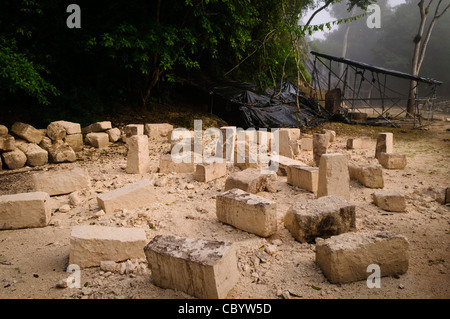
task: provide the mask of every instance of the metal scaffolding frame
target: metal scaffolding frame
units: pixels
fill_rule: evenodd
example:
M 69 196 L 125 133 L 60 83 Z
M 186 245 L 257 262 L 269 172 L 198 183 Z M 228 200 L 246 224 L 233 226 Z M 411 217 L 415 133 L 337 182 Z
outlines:
M 377 116 L 357 122 L 364 124 L 382 124 L 397 127 L 403 124 L 412 124 L 415 129 L 432 123 L 434 110 L 434 102 L 437 88 L 443 82 L 432 79 L 412 75 L 371 65 L 364 63 L 311 51 L 314 56 L 310 97 L 325 104 L 328 99 L 323 96 L 324 91 L 329 92 L 336 89 L 340 89 L 340 111 L 345 113 L 351 122 L 355 122 L 360 118 L 357 113 L 364 113 L 365 108 L 371 110 Z M 407 111 L 407 103 L 409 94 L 403 94 L 392 89 L 387 84 L 388 76 L 409 81 L 414 80 L 417 84 L 414 112 L 413 115 Z M 318 66 L 319 62 L 328 72 L 326 88 L 322 87 L 324 82 Z M 340 75 L 333 71 L 333 63 L 343 64 L 344 68 Z M 368 85 L 369 97 L 363 97 L 362 93 L 363 84 Z M 423 84 L 427 87 L 422 94 Z M 422 95 L 418 95 L 420 90 Z M 394 110 L 398 114 L 393 114 Z

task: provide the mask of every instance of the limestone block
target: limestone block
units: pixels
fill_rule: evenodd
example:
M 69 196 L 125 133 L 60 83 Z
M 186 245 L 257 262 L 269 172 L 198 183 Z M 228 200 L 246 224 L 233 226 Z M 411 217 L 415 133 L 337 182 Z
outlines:
M 237 150 L 236 149 L 237 128 L 234 126 L 228 126 L 224 127 L 221 127 L 220 129 L 222 133 L 223 144 L 223 157 L 226 161 L 228 163 L 233 163 L 235 154 Z
M 5 125 L 1 125 L 0 123 L 0 135 L 3 135 L 8 134 L 9 130 L 8 129 Z
M 300 140 L 290 140 L 290 145 L 293 155 L 296 155 L 300 153 Z
M 77 264 L 81 269 L 89 267 L 100 266 L 101 261 L 113 261 L 118 262 L 130 259 L 145 258 L 144 250 L 147 240 L 145 230 L 141 228 L 121 227 L 113 227 L 89 225 L 73 226 L 70 238 L 70 243 L 69 264 Z
M 349 173 L 347 155 L 336 153 L 331 153 L 329 154 L 324 154 L 321 156 L 319 168 L 319 175 L 317 197 L 332 195 L 342 196 L 345 200 L 350 201 L 350 180 Z
M 279 154 L 280 156 L 284 156 L 289 158 L 293 158 L 294 154 L 290 144 L 291 138 L 290 140 L 291 132 L 288 130 L 284 129 L 280 129 L 279 132 L 279 139 L 278 143 L 279 147 Z
M 450 187 L 447 187 L 446 189 L 445 204 L 446 204 L 450 203 Z
M 88 126 L 84 128 L 82 128 L 82 134 L 87 135 L 85 134 L 96 132 L 103 132 L 108 130 L 112 128 L 112 125 L 110 121 L 101 121 L 103 122 L 99 122 L 93 123 Z
M 277 175 L 282 176 L 288 176 L 288 168 L 293 165 L 302 166 L 307 166 L 306 164 L 298 160 L 293 159 L 285 156 L 278 155 L 278 157 L 274 157 L 272 156 L 269 163 L 269 166 L 278 166 Z
M 320 163 L 320 159 L 322 155 L 327 153 L 327 151 L 329 143 L 329 135 L 327 134 L 314 134 L 313 137 L 313 158 L 316 165 L 318 167 Z
M 122 133 L 119 128 L 114 128 L 104 131 L 108 134 L 109 140 L 109 142 L 114 143 L 118 141 L 121 137 Z
M 48 147 L 49 161 L 53 163 L 72 162 L 76 161 L 77 157 L 74 151 L 69 145 L 68 143 L 61 141 L 57 141 Z
M 28 193 L 24 193 L 0 196 L 0 229 L 15 229 L 24 228 L 43 227 L 48 225 L 51 215 L 51 210 L 49 204 L 50 199 L 48 194 L 43 192 L 32 192 Z
M 402 191 L 398 190 L 388 190 L 384 191 L 379 191 L 372 194 L 372 198 L 375 204 L 382 209 L 387 211 L 398 212 L 404 212 L 406 209 L 406 202 L 405 197 Z
M 267 237 L 273 235 L 277 230 L 277 207 L 276 202 L 270 200 L 263 197 L 248 193 L 242 190 L 235 188 L 220 194 L 216 198 L 216 214 L 219 220 L 222 222 L 233 226 L 244 231 L 255 234 L 262 237 Z
M 11 151 L 15 149 L 15 141 L 14 137 L 8 134 L 0 134 L 0 151 Z
M 230 190 L 234 188 L 238 188 L 247 192 L 255 194 L 266 190 L 270 192 L 274 192 L 276 191 L 273 184 L 275 183 L 277 176 L 275 173 L 271 172 L 267 173 L 263 172 L 259 169 L 253 168 L 249 168 L 242 171 L 233 173 L 228 176 L 225 183 L 225 187 L 224 191 Z
M 100 208 L 107 213 L 111 213 L 119 209 L 130 209 L 137 208 L 148 205 L 155 202 L 157 197 L 153 190 L 153 186 L 149 180 L 145 179 L 142 179 L 134 183 L 129 184 L 121 188 L 102 194 L 97 197 L 97 201 Z
M 291 140 L 296 140 L 300 139 L 301 133 L 300 129 L 298 128 L 280 128 L 279 131 L 287 131 L 288 133 L 288 138 Z
M 316 242 L 316 261 L 324 274 L 331 283 L 347 283 L 367 279 L 371 273 L 367 271 L 368 266 L 373 264 L 380 266 L 380 277 L 403 274 L 407 271 L 409 264 L 409 242 L 404 236 L 390 232 L 384 231 L 369 231 L 367 232 L 351 232 L 343 234 L 326 239 L 318 239 Z
M 145 124 L 144 129 L 144 134 L 151 138 L 162 137 L 170 137 L 171 134 L 174 128 L 172 124 L 166 123 L 154 123 L 152 124 Z
M 43 172 L 34 173 L 31 177 L 32 182 L 35 191 L 47 192 L 50 196 L 69 194 L 75 191 L 82 190 L 90 187 L 91 185 L 89 174 L 86 168 L 76 167 L 69 169 L 60 169 Z
M 231 243 L 218 241 L 188 238 L 166 235 L 156 235 L 148 244 L 144 249 L 149 266 L 151 270 L 153 282 L 161 288 L 179 290 L 198 298 L 205 299 L 222 299 L 226 298 L 229 292 L 235 285 L 239 279 L 239 275 L 235 250 Z
M 381 153 L 393 153 L 393 133 L 379 133 L 377 137 L 376 148 L 375 154 L 375 158 L 379 158 Z
M 302 137 L 301 140 L 301 150 L 309 151 L 313 151 L 313 138 L 311 137 Z
M 319 172 L 319 168 L 315 167 L 312 167 L 304 165 L 291 165 L 288 170 L 287 179 L 287 183 L 291 185 L 304 189 L 317 194 L 318 186 Z
M 128 148 L 126 172 L 130 174 L 143 174 L 147 172 L 149 167 L 149 158 L 148 137 L 145 135 L 132 135 L 129 137 L 127 137 L 127 144 Z
M 347 232 L 356 230 L 355 217 L 355 206 L 347 202 L 341 196 L 326 196 L 317 199 L 304 202 L 298 202 L 291 206 L 285 216 L 284 225 L 290 232 L 295 239 L 301 242 L 313 242 L 318 237 L 325 238 Z
M 57 123 L 63 126 L 65 130 L 67 135 L 80 134 L 82 133 L 81 126 L 79 123 L 75 123 L 67 121 L 59 120 L 61 121 L 55 121 L 51 123 Z
M 381 152 L 378 158 L 379 163 L 385 168 L 388 169 L 403 169 L 405 168 L 407 164 L 407 160 L 406 155 L 395 153 L 387 153 Z
M 49 138 L 54 141 L 61 140 L 67 135 L 66 131 L 63 125 L 59 123 L 55 122 L 51 122 L 47 127 L 46 133 Z
M 223 163 L 218 162 L 214 162 L 216 163 L 207 163 L 197 164 L 196 167 L 195 178 L 197 181 L 206 182 L 206 183 L 219 178 L 224 177 L 227 173 L 227 165 L 224 161 Z
M 129 124 L 125 126 L 124 131 L 125 134 L 127 138 L 132 136 L 135 135 L 143 135 L 144 133 L 144 125 L 142 124 Z
M 329 138 L 329 143 L 334 142 L 336 138 L 336 132 L 334 130 L 326 129 L 322 129 L 321 134 L 328 134 Z
M 366 137 L 362 136 L 364 137 L 350 138 L 347 141 L 347 145 L 346 145 L 348 149 L 367 149 L 371 147 L 371 145 L 372 141 L 371 141 L 370 137 Z
M 26 164 L 30 166 L 40 166 L 44 165 L 48 163 L 48 153 L 47 151 L 36 144 L 32 143 L 28 143 L 20 146 L 19 147 L 25 154 L 27 158 L 27 160 Z
M 52 140 L 49 137 L 45 136 L 39 144 L 39 146 L 47 151 L 49 151 L 50 148 L 52 144 Z
M 378 164 L 362 163 L 349 163 L 349 175 L 351 180 L 356 180 L 363 185 L 370 188 L 384 188 L 384 183 L 382 166 Z
M 159 172 L 166 174 L 173 172 L 178 173 L 191 173 L 195 171 L 195 164 L 193 160 L 193 153 L 192 152 L 180 155 L 172 156 L 172 154 L 165 154 L 161 155 L 159 165 Z
M 26 140 L 31 143 L 39 144 L 44 136 L 44 134 L 43 133 L 32 126 L 31 125 L 20 122 L 16 122 L 12 125 L 11 130 L 11 132 L 20 137 Z
M 7 167 L 12 170 L 21 168 L 25 166 L 27 159 L 26 155 L 19 149 L 17 148 L 12 151 L 2 153 L 4 161 Z
M 80 133 L 76 134 L 66 135 L 64 139 L 63 140 L 72 148 L 74 152 L 79 152 L 83 150 L 83 146 L 84 144 L 83 139 L 83 135 Z
M 101 132 L 94 132 L 92 133 L 88 133 L 85 138 L 85 142 L 93 147 L 101 149 L 106 148 L 109 146 L 109 136 L 107 133 Z

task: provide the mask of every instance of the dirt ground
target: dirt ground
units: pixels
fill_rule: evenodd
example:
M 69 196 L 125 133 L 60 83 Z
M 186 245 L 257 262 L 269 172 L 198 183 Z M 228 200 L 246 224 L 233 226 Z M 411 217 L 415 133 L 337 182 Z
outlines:
M 405 299 L 423 298 L 450 299 L 450 207 L 437 202 L 435 196 L 437 187 L 448 187 L 450 178 L 450 122 L 437 121 L 425 130 L 408 130 L 377 127 L 357 126 L 329 123 L 322 127 L 336 130 L 337 138 L 331 145 L 328 152 L 349 153 L 354 161 L 374 161 L 375 139 L 371 148 L 366 150 L 349 150 L 345 148 L 347 138 L 367 135 L 375 138 L 378 131 L 393 131 L 395 152 L 407 154 L 408 164 L 404 170 L 384 170 L 385 189 L 402 189 L 407 197 L 407 213 L 392 213 L 381 210 L 372 203 L 371 194 L 377 190 L 364 187 L 356 181 L 351 181 L 351 202 L 356 205 L 356 231 L 387 230 L 404 235 L 410 242 L 410 261 L 408 270 L 404 275 L 381 278 L 381 288 L 368 288 L 365 280 L 346 284 L 330 284 L 315 263 L 315 245 L 296 242 L 283 224 L 283 216 L 293 203 L 314 198 L 313 193 L 287 185 L 285 176 L 278 176 L 275 193 L 263 192 L 258 195 L 277 201 L 279 232 L 266 239 L 218 222 L 215 212 L 215 196 L 224 190 L 225 177 L 208 183 L 196 182 L 192 174 L 157 174 L 160 153 L 168 151 L 170 145 L 163 139 L 150 141 L 151 172 L 141 175 L 125 174 L 126 148 L 123 143 L 112 144 L 106 151 L 85 147 L 77 162 L 57 165 L 49 164 L 43 168 L 84 166 L 91 175 L 92 188 L 80 192 L 81 203 L 64 213 L 58 209 L 69 202 L 68 195 L 51 197 L 52 215 L 49 227 L 0 231 L 0 298 L 37 299 L 101 299 L 105 298 L 136 299 L 187 299 L 192 297 L 182 292 L 160 288 L 154 285 L 145 259 L 123 262 L 119 270 L 112 272 L 93 267 L 81 271 L 81 288 L 58 288 L 57 284 L 68 277 L 69 236 L 73 225 L 97 225 L 144 228 L 149 241 L 156 235 L 165 234 L 233 242 L 238 245 L 237 254 L 240 279 L 227 297 L 231 299 L 268 299 L 281 298 L 322 299 L 337 298 L 356 299 L 360 298 Z M 99 216 L 96 196 L 135 181 L 145 177 L 154 182 L 162 199 L 146 207 L 121 211 Z M 34 171 L 26 168 L 15 171 L 0 171 L 0 195 L 32 191 L 30 176 Z M 312 152 L 302 151 L 296 158 L 312 164 Z M 229 173 L 239 168 L 229 167 Z

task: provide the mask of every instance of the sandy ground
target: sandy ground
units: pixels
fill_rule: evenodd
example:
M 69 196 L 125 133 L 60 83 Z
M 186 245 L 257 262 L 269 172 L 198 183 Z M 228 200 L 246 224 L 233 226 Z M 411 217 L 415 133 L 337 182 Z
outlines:
M 410 262 L 408 272 L 399 276 L 381 278 L 381 288 L 368 288 L 365 280 L 346 284 L 330 284 L 315 263 L 315 245 L 298 243 L 283 226 L 283 216 L 294 202 L 315 198 L 313 194 L 286 184 L 286 177 L 278 176 L 275 193 L 264 192 L 257 194 L 275 200 L 278 206 L 279 233 L 265 239 L 221 223 L 215 216 L 215 196 L 223 190 L 226 177 L 207 183 L 201 183 L 194 180 L 193 174 L 157 174 L 159 155 L 170 148 L 165 140 L 150 140 L 151 171 L 143 175 L 125 174 L 126 147 L 118 142 L 104 151 L 87 147 L 78 154 L 79 162 L 64 164 L 49 164 L 43 168 L 83 166 L 87 168 L 91 176 L 92 188 L 80 192 L 81 203 L 64 214 L 58 209 L 69 202 L 68 195 L 51 197 L 52 215 L 49 227 L 0 231 L 0 298 L 65 299 L 89 298 L 96 299 L 111 298 L 132 299 L 136 298 L 169 299 L 193 298 L 182 292 L 159 288 L 154 285 L 145 259 L 123 262 L 122 270 L 111 272 L 95 267 L 81 270 L 81 288 L 58 288 L 57 283 L 68 278 L 69 236 L 73 225 L 99 225 L 144 228 L 149 242 L 155 235 L 164 234 L 229 241 L 238 245 L 237 255 L 240 279 L 227 297 L 231 299 L 316 298 L 380 298 L 387 299 L 410 298 L 450 298 L 450 208 L 435 201 L 435 188 L 449 186 L 450 170 L 450 122 L 437 121 L 427 131 L 395 131 L 394 136 L 394 151 L 408 155 L 408 166 L 403 170 L 384 170 L 385 189 L 402 189 L 407 197 L 407 213 L 392 213 L 381 210 L 372 203 L 371 194 L 375 191 L 351 180 L 351 202 L 356 205 L 357 231 L 376 230 L 388 230 L 404 235 L 410 242 Z M 101 216 L 94 215 L 99 211 L 96 200 L 97 195 L 123 186 L 143 178 L 152 179 L 161 199 L 146 207 L 121 211 Z M 374 161 L 375 140 L 369 150 L 349 150 L 345 148 L 347 138 L 363 135 L 376 136 L 376 131 L 369 128 L 327 124 L 326 127 L 336 130 L 338 139 L 329 147 L 329 152 L 349 153 L 354 161 Z M 0 171 L 0 195 L 32 191 L 29 178 L 33 171 L 23 169 L 16 171 Z M 296 158 L 311 164 L 312 152 L 303 151 Z M 229 167 L 229 173 L 239 168 Z M 270 254 L 264 249 L 271 246 Z

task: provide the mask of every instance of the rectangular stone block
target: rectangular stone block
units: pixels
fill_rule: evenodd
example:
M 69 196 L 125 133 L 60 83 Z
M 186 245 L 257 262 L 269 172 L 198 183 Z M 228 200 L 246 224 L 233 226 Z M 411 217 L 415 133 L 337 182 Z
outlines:
M 48 162 L 48 152 L 36 144 L 32 143 L 26 143 L 28 144 L 23 144 L 19 146 L 19 150 L 20 148 L 25 154 L 27 158 L 27 160 L 26 164 L 33 167 L 37 166 L 41 166 L 47 164 Z
M 376 148 L 375 154 L 375 158 L 379 158 L 381 153 L 393 153 L 393 133 L 379 133 L 377 137 Z
M 161 288 L 179 290 L 184 292 L 197 298 L 206 299 L 222 299 L 226 298 L 229 292 L 235 285 L 239 278 L 239 273 L 237 267 L 236 253 L 231 243 L 218 241 L 188 238 L 166 235 L 156 235 L 148 244 L 144 249 L 149 266 L 151 270 L 153 282 Z
M 26 140 L 31 143 L 39 144 L 44 136 L 44 133 L 40 131 L 32 126 L 31 125 L 20 122 L 16 122 L 12 125 L 11 130 L 11 132 L 15 134 L 21 138 Z
M 313 149 L 313 138 L 311 137 L 302 137 L 301 140 L 301 150 L 310 151 L 314 150 Z
M 317 237 L 325 238 L 347 232 L 356 230 L 355 206 L 349 203 L 339 196 L 326 196 L 317 199 L 304 202 L 298 202 L 291 206 L 286 214 L 284 222 L 285 226 L 296 240 L 303 242 L 313 243 Z
M 106 212 L 104 213 L 110 213 L 120 209 L 130 209 L 137 208 L 148 205 L 155 202 L 156 196 L 154 192 L 152 183 L 146 179 L 141 179 L 141 180 L 127 185 L 121 188 L 102 194 L 97 197 L 98 206 Z
M 327 153 L 328 148 L 329 144 L 329 134 L 314 134 L 313 137 L 313 158 L 316 165 L 317 166 L 319 166 L 321 157 L 322 155 Z
M 93 147 L 101 149 L 106 148 L 109 146 L 109 136 L 107 133 L 101 132 L 91 132 L 93 133 L 88 133 L 85 138 L 85 142 Z
M 349 163 L 349 175 L 351 180 L 356 180 L 363 185 L 370 188 L 384 188 L 384 183 L 382 166 L 378 164 L 364 163 Z
M 149 156 L 148 137 L 145 135 L 133 135 L 127 138 L 127 145 L 128 147 L 126 172 L 130 174 L 143 174 L 147 172 L 149 167 Z
M 275 167 L 276 164 L 278 168 L 277 173 L 277 175 L 282 176 L 288 176 L 288 168 L 293 165 L 300 166 L 307 166 L 306 164 L 298 160 L 293 159 L 285 156 L 278 155 L 278 157 L 273 156 L 270 158 L 269 165 Z
M 0 134 L 0 151 L 11 151 L 15 149 L 15 141 L 14 137 L 8 134 Z
M 79 123 L 75 123 L 67 121 L 61 120 L 59 121 L 55 121 L 55 123 L 57 123 L 63 126 L 66 131 L 66 133 L 67 135 L 80 134 L 82 133 L 81 126 Z
M 317 239 L 316 244 L 316 261 L 324 274 L 331 283 L 347 283 L 362 280 L 366 280 L 372 272 L 368 272 L 368 265 L 375 265 L 379 266 L 381 277 L 387 276 L 404 274 L 407 270 L 409 265 L 409 242 L 404 236 L 390 232 L 384 231 L 371 231 L 367 232 L 351 232 L 343 234 L 326 239 Z
M 305 189 L 316 194 L 318 189 L 319 168 L 315 167 L 312 167 L 304 165 L 291 165 L 288 170 L 287 179 L 287 183 L 293 186 L 299 187 L 300 188 Z
M 17 148 L 12 151 L 10 151 L 2 153 L 3 159 L 7 167 L 12 170 L 21 168 L 25 166 L 27 159 L 26 155 L 19 149 Z
M 76 133 L 74 134 L 68 135 L 67 134 L 63 140 L 74 150 L 72 151 L 78 152 L 82 151 L 84 143 L 83 140 L 83 135 L 80 133 Z
M 85 134 L 99 132 L 103 132 L 112 128 L 112 125 L 110 121 L 101 121 L 103 122 L 99 122 L 93 123 L 88 126 L 84 128 L 82 128 L 82 134 L 87 135 Z
M 32 182 L 35 191 L 47 192 L 50 196 L 57 195 L 62 195 L 71 193 L 75 191 L 82 190 L 91 186 L 89 174 L 86 168 L 75 167 L 77 168 L 67 169 L 52 170 L 45 172 L 34 173 L 31 177 Z
M 104 131 L 108 134 L 109 138 L 109 141 L 112 143 L 118 142 L 121 137 L 122 133 L 119 128 L 113 128 L 106 131 Z M 124 142 L 126 142 L 126 135 L 124 135 L 125 139 Z
M 294 153 L 291 147 L 290 143 L 291 139 L 290 140 L 291 132 L 288 130 L 284 129 L 280 129 L 279 132 L 279 139 L 278 143 L 279 147 L 279 155 L 285 157 L 292 158 L 294 157 Z
M 291 140 L 296 140 L 300 139 L 301 132 L 299 128 L 279 128 L 280 132 L 283 131 L 287 131 L 288 133 L 288 138 Z
M 145 124 L 144 130 L 144 134 L 151 138 L 162 137 L 168 137 L 170 140 L 170 136 L 174 128 L 173 125 L 166 123 L 156 123 L 152 124 Z
M 70 146 L 69 144 L 61 140 L 59 140 L 55 142 L 54 143 L 45 145 L 46 143 L 41 142 L 40 146 L 44 148 L 47 147 L 47 149 L 49 156 L 49 161 L 53 163 L 72 162 L 76 161 L 77 159 L 76 153 L 74 151 Z
M 118 262 L 130 259 L 145 258 L 144 248 L 147 242 L 145 230 L 141 228 L 121 227 L 113 227 L 89 225 L 73 226 L 70 238 L 70 243 L 69 264 L 77 264 L 81 269 L 90 267 L 99 266 L 102 261 L 113 261 Z
M 387 190 L 385 191 L 379 191 L 372 194 L 372 198 L 375 205 L 376 205 L 382 209 L 387 211 L 398 212 L 402 212 L 406 211 L 406 202 L 405 197 L 402 191 L 398 190 Z
M 276 192 L 275 188 L 273 184 L 275 183 L 277 176 L 276 174 L 271 172 L 267 173 L 261 172 L 261 169 L 249 168 L 242 171 L 233 173 L 228 176 L 225 183 L 225 187 L 224 191 L 230 190 L 234 188 L 240 189 L 246 192 L 255 194 L 266 190 L 270 192 Z
M 132 136 L 135 135 L 143 135 L 144 133 L 144 125 L 142 124 L 129 124 L 125 126 L 124 131 L 125 134 L 127 138 Z
M 347 141 L 347 148 L 350 149 L 367 149 L 371 147 L 372 143 L 370 137 L 358 137 L 356 138 L 349 138 Z
M 196 167 L 195 180 L 208 183 L 207 182 L 223 177 L 227 174 L 227 165 L 224 160 L 223 164 L 219 162 L 215 163 L 207 163 L 197 164 Z
M 277 207 L 276 202 L 267 199 L 263 197 L 248 193 L 239 189 L 232 189 L 216 196 L 216 214 L 220 222 L 222 222 L 233 226 L 244 231 L 255 234 L 262 237 L 267 237 L 273 235 L 277 230 Z
M 349 173 L 347 156 L 339 153 L 332 153 L 328 154 L 323 154 L 320 159 L 319 171 L 319 175 L 317 197 L 333 195 L 342 196 L 346 201 L 350 200 L 350 180 Z
M 29 193 L 24 193 L 0 196 L 0 229 L 4 230 L 7 229 L 11 229 L 30 228 L 47 226 L 51 217 L 51 211 L 49 203 L 50 199 L 49 194 L 42 192 L 31 192 Z
M 192 152 L 188 153 L 179 155 L 180 156 L 174 156 L 173 158 L 171 154 L 165 154 L 161 155 L 159 165 L 159 172 L 164 174 L 173 173 L 171 172 L 178 173 L 191 173 L 195 171 L 195 165 Z
M 406 155 L 395 153 L 387 153 L 381 152 L 378 158 L 379 163 L 385 168 L 388 169 L 403 169 L 405 168 L 407 164 L 407 160 Z

